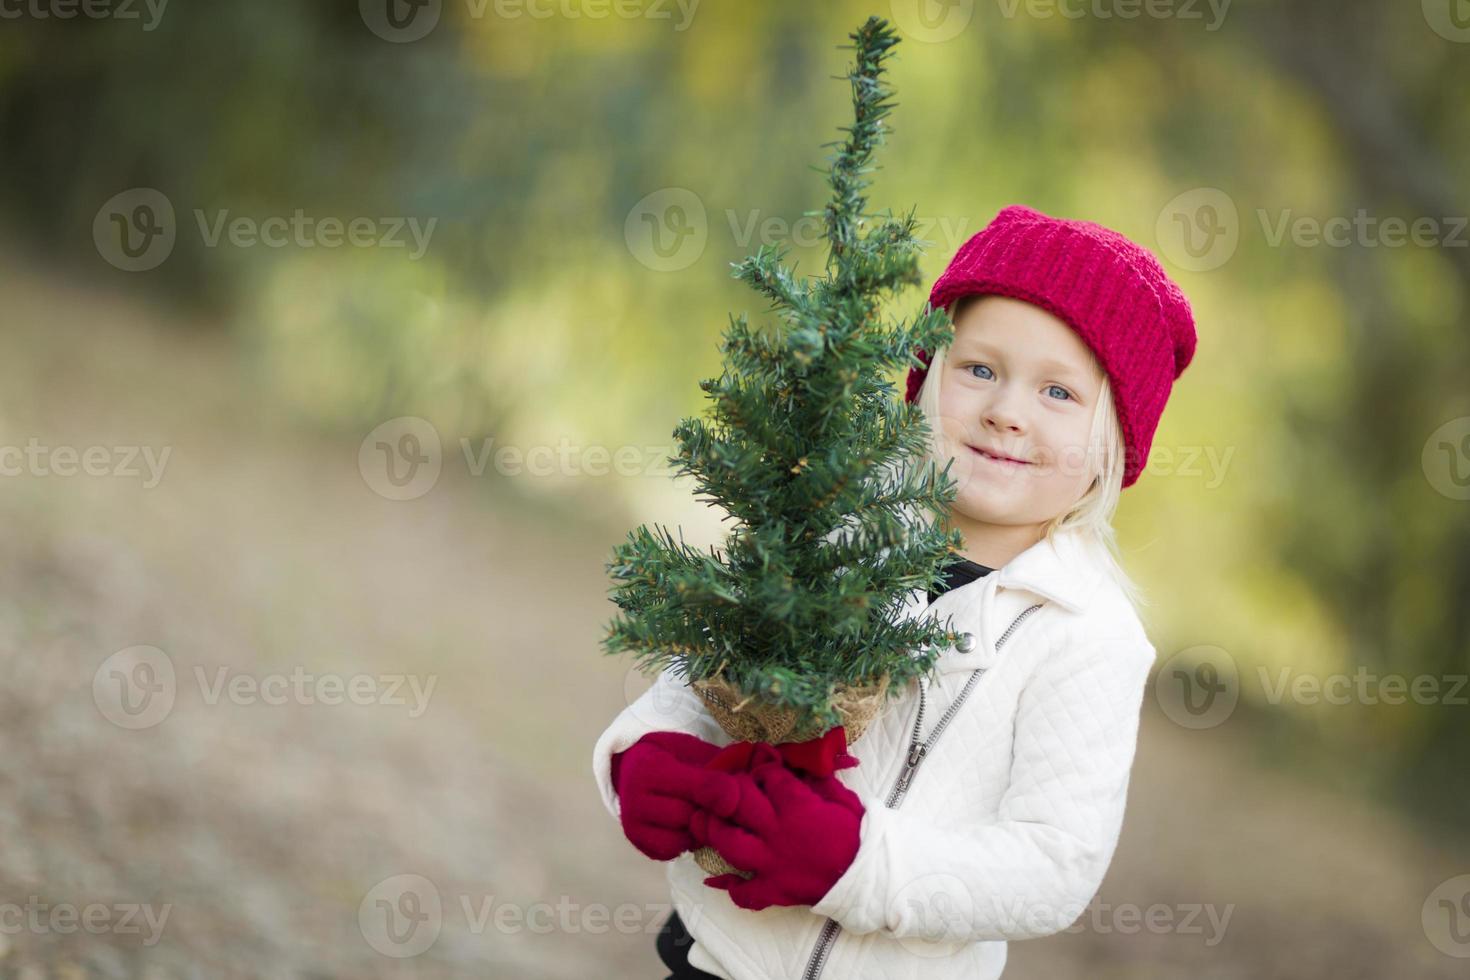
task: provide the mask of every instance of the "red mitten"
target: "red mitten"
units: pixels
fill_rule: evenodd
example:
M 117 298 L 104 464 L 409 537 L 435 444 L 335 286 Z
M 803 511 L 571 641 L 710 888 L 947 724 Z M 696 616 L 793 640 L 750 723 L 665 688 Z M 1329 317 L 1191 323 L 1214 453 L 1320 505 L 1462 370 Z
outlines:
M 687 733 L 662 731 L 648 733 L 627 749 L 613 755 L 611 762 L 611 780 L 620 802 L 620 818 L 625 835 L 640 852 L 655 860 L 668 861 L 698 846 L 689 831 L 696 790 L 710 778 L 729 778 L 702 768 L 720 751 L 719 747 Z
M 699 807 L 691 819 L 690 831 L 697 842 L 713 846 L 730 865 L 754 875 L 748 879 L 734 873 L 705 878 L 704 883 L 712 887 L 726 889 L 737 906 L 756 911 L 772 905 L 811 905 L 819 902 L 848 868 L 859 849 L 861 820 L 865 810 L 856 794 L 840 782 L 835 775 L 803 778 L 779 762 L 766 762 L 746 774 L 736 774 L 736 790 L 726 783 L 708 782 L 698 790 Z

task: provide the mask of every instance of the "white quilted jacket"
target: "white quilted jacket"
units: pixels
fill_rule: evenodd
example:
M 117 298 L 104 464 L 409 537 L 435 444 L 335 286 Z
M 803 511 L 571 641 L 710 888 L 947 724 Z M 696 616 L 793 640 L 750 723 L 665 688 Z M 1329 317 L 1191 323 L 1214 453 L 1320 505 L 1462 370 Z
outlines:
M 672 902 L 692 937 L 691 964 L 729 980 L 996 979 L 1004 968 L 1008 940 L 1040 937 L 1063 931 L 1080 917 L 1106 873 L 1119 837 L 1143 694 L 1156 652 L 1131 605 L 1075 531 L 1030 547 L 999 570 L 942 595 L 930 606 L 922 589 L 912 594 L 905 616 L 931 612 L 973 638 L 943 653 L 933 676 L 909 687 L 849 750 L 861 763 L 837 774 L 864 804 L 860 850 L 851 866 L 817 905 L 745 910 L 702 882 L 706 874 L 687 853 L 666 864 Z M 610 758 L 653 730 L 687 731 L 723 747 L 730 741 L 683 680 L 667 672 L 611 723 L 594 747 L 593 772 L 604 802 L 615 818 L 620 806 L 610 782 Z M 905 772 L 921 701 L 923 753 L 902 791 L 897 788 Z

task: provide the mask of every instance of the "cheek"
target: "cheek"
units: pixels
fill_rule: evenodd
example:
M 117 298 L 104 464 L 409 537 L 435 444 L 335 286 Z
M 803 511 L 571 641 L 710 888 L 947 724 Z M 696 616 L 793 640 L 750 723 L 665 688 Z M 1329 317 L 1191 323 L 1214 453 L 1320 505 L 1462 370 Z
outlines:
M 939 410 L 941 415 L 947 415 L 951 414 L 955 411 L 957 399 L 957 394 L 955 390 L 955 386 L 951 383 L 946 383 L 941 391 L 938 402 Z
M 972 393 L 967 391 L 957 384 L 951 383 L 946 386 L 940 395 L 938 411 L 941 421 L 946 432 L 957 433 L 970 430 L 973 435 L 974 426 L 972 421 L 979 413 Z
M 1048 463 L 1048 477 L 1059 482 L 1074 482 L 1090 480 L 1090 473 L 1096 462 L 1089 455 L 1089 424 L 1087 420 L 1069 418 L 1058 420 L 1042 432 L 1042 452 Z

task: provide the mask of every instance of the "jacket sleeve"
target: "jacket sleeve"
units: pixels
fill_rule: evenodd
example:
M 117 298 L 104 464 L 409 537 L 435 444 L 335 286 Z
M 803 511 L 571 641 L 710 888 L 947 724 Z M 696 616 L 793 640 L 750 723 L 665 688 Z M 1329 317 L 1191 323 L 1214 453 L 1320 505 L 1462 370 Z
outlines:
M 678 731 L 694 735 L 723 748 L 732 740 L 720 727 L 693 689 L 670 668 L 659 674 L 653 685 L 618 715 L 595 743 L 592 761 L 593 774 L 605 806 L 612 816 L 620 819 L 620 805 L 611 780 L 611 756 L 630 747 L 647 733 L 654 731 Z
M 964 828 L 938 827 L 921 811 L 885 808 L 882 800 L 865 800 L 859 852 L 845 873 L 812 909 L 857 934 L 881 930 L 896 937 L 935 941 L 1015 940 L 1040 937 L 1062 931 L 1078 919 L 1095 894 L 1110 863 L 1120 833 L 1143 696 L 1156 652 L 1146 639 L 1138 636 L 1075 644 L 1046 658 L 1019 697 L 1009 784 L 994 821 Z M 920 768 L 917 780 L 936 777 Z

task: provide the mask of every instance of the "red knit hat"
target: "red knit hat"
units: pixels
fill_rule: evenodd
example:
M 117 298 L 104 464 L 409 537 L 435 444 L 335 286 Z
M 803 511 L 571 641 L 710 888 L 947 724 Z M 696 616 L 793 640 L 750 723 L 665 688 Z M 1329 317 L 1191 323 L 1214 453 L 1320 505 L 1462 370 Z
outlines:
M 1123 488 L 1134 483 L 1146 463 L 1152 439 L 1173 383 L 1191 361 L 1197 342 L 1190 303 L 1151 253 L 1120 234 L 1092 222 L 1057 219 L 1022 205 L 1002 208 L 993 221 L 963 244 L 930 291 L 930 309 L 946 307 L 956 299 L 973 294 L 995 294 L 1026 301 L 1066 321 L 1097 356 L 1111 383 L 1115 406 L 1126 447 Z M 912 367 L 907 378 L 907 401 L 914 401 L 927 373 L 930 353 L 918 351 L 923 368 Z

